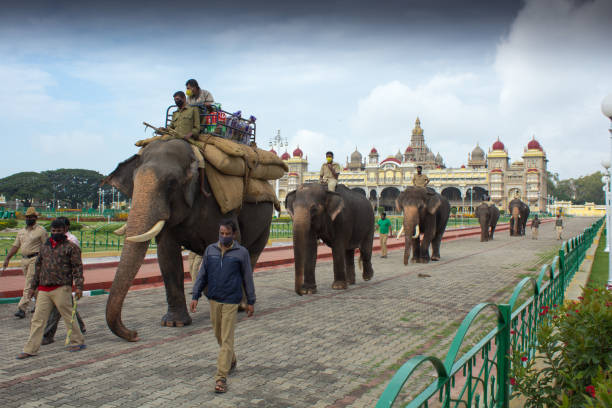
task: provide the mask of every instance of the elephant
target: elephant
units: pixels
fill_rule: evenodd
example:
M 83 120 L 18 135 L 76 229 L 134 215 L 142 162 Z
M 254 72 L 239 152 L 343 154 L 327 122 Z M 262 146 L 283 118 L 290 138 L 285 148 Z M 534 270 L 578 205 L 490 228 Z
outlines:
M 118 336 L 129 341 L 139 341 L 137 332 L 126 328 L 121 319 L 123 302 L 135 276 L 143 262 L 150 240 L 156 239 L 158 262 L 164 282 L 168 307 L 167 312 L 162 318 L 162 326 L 183 326 L 191 324 L 191 318 L 187 310 L 184 291 L 184 274 L 181 246 L 201 255 L 208 245 L 218 241 L 219 221 L 224 218 L 232 218 L 238 227 L 237 239 L 249 251 L 251 263 L 254 266 L 268 239 L 274 203 L 266 202 L 255 204 L 244 203 L 239 212 L 233 211 L 227 214 L 222 214 L 215 198 L 201 193 L 198 166 L 190 144 L 183 140 L 176 140 L 156 141 L 146 146 L 140 155 L 135 155 L 120 164 L 103 182 L 114 186 L 133 200 L 125 230 L 126 238 L 115 277 L 111 287 L 106 307 L 106 321 L 112 332 Z M 210 186 L 205 178 L 203 187 L 210 192 Z
M 296 190 L 289 193 L 285 200 L 285 206 L 293 221 L 293 237 L 295 265 L 295 292 L 300 295 L 317 293 L 315 274 L 318 238 L 332 248 L 334 279 L 332 289 L 347 289 L 348 284 L 355 284 L 355 274 L 354 257 L 356 248 L 360 249 L 360 263 L 363 269 L 362 278 L 366 281 L 370 280 L 374 273 L 371 262 L 374 231 L 374 211 L 367 198 L 339 183 L 336 187 L 335 192 L 329 191 L 326 186 L 316 183 L 301 184 Z
M 413 255 L 412 261 L 418 263 L 429 263 L 429 245 L 432 249 L 431 261 L 436 261 L 440 260 L 440 245 L 450 214 L 450 205 L 447 199 L 430 188 L 409 186 L 396 198 L 396 209 L 404 214 L 403 223 L 405 235 L 404 265 L 408 264 L 411 247 Z M 423 239 L 419 240 L 422 233 Z
M 481 237 L 480 241 L 485 242 L 489 240 L 493 240 L 494 232 L 498 221 L 500 216 L 500 212 L 498 208 L 493 204 L 482 203 L 475 209 L 475 214 L 479 221 L 481 229 Z
M 508 207 L 510 216 L 510 236 L 521 236 L 525 235 L 526 226 L 527 222 L 530 212 L 529 206 L 523 202 L 518 198 L 514 198 L 516 199 L 511 200 Z

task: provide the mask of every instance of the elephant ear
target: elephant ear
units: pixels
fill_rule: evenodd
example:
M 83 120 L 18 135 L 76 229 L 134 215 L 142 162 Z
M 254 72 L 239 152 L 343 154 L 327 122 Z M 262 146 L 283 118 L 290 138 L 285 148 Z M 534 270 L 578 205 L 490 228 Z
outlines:
M 436 213 L 442 202 L 440 196 L 437 194 L 433 195 L 431 195 L 427 200 L 426 204 L 427 210 L 432 215 Z
M 199 177 L 198 164 L 195 160 L 191 164 L 186 176 L 186 182 L 184 190 L 184 197 L 185 201 L 190 208 L 192 207 L 194 202 L 195 198 L 199 191 Z
M 292 219 L 294 214 L 293 209 L 293 204 L 295 200 L 296 193 L 295 189 L 294 191 L 292 191 L 288 194 L 287 195 L 285 199 L 285 206 Z
M 326 193 L 326 201 L 325 206 L 326 210 L 330 217 L 333 222 L 337 217 L 344 207 L 344 201 L 342 197 L 338 194 L 334 192 L 328 191 Z
M 115 187 L 122 193 L 128 197 L 132 198 L 133 188 L 133 178 L 135 170 L 141 165 L 141 156 L 135 154 L 131 157 L 118 165 L 116 169 L 105 178 L 102 180 L 101 185 L 108 184 Z

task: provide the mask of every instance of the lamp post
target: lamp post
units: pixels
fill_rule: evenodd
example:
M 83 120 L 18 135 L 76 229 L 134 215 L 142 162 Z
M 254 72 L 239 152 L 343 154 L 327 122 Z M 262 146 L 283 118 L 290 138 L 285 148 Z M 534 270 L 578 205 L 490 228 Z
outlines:
M 280 132 L 280 128 L 278 131 L 277 129 L 277 134 L 269 141 L 269 145 L 271 149 L 275 149 L 279 152 L 281 151 L 283 147 L 288 147 L 288 143 L 286 138 L 282 139 Z M 279 190 L 279 179 L 275 179 L 275 192 L 278 200 Z M 280 210 L 277 215 L 278 218 L 280 215 Z
M 610 94 L 603 99 L 601 106 L 602 113 L 610 120 L 610 126 L 609 131 L 611 140 L 612 143 L 612 99 L 612 94 Z M 607 223 L 607 229 L 608 249 L 610 246 L 610 224 L 611 218 L 612 206 L 610 202 L 610 180 L 609 173 L 608 169 L 606 169 L 608 173 L 608 193 L 606 201 Z M 612 256 L 609 256 L 609 276 L 607 285 L 607 289 L 612 291 Z M 607 162 L 609 169 L 610 162 Z M 612 144 L 611 142 L 611 147 L 612 149 Z M 612 158 L 612 151 L 611 156 Z
M 606 218 L 606 240 L 607 238 L 605 252 L 610 252 L 610 228 L 608 227 L 610 224 L 610 211 L 607 210 L 610 208 L 610 171 L 609 171 L 611 164 L 609 160 L 602 160 L 601 163 L 605 170 L 604 175 L 602 178 L 603 188 L 602 188 L 605 194 Z

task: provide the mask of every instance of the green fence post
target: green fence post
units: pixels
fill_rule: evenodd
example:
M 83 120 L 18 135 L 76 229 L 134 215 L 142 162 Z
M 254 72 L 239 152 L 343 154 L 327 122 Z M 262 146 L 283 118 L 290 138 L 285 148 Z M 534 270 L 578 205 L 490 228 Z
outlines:
M 97 251 L 96 250 L 96 230 L 94 230 L 93 235 L 93 252 Z
M 106 231 L 106 248 L 104 249 L 108 250 L 108 243 L 109 237 L 109 233 L 110 232 Z
M 510 331 L 511 321 L 511 308 L 509 304 L 499 304 L 498 307 L 499 312 L 498 319 L 498 334 L 497 361 L 498 389 L 498 396 L 499 400 L 502 404 L 501 406 L 505 408 L 509 407 L 510 388 L 509 385 L 509 374 L 510 366 L 509 353 L 511 341 L 511 335 Z

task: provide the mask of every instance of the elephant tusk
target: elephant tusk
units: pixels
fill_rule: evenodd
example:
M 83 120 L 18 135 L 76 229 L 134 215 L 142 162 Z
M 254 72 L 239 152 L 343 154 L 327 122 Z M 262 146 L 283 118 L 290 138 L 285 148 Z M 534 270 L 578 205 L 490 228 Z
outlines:
M 415 228 L 415 233 L 413 237 L 411 238 L 418 238 L 420 235 L 420 231 L 418 223 Z
M 127 226 L 127 224 L 124 224 L 123 226 L 112 232 L 115 234 L 120 236 L 125 235 L 126 230 Z
M 143 234 L 126 238 L 127 241 L 134 242 L 144 242 L 149 241 L 159 234 L 159 233 L 163 228 L 165 224 L 165 220 L 160 220 L 148 231 Z

